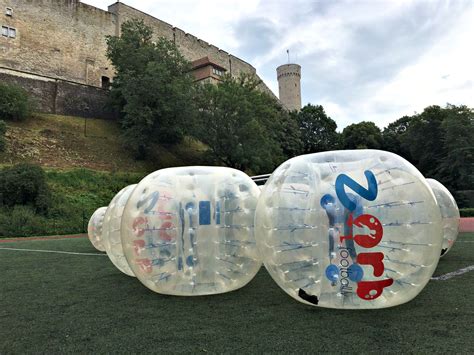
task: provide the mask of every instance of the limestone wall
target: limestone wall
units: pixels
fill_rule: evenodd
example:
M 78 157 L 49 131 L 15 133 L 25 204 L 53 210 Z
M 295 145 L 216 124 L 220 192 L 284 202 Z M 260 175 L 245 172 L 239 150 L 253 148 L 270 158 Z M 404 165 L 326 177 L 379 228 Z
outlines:
M 135 18 L 141 19 L 149 26 L 153 29 L 155 38 L 162 37 L 175 42 L 182 54 L 187 60 L 192 61 L 207 56 L 211 57 L 215 61 L 230 72 L 230 68 L 229 59 L 233 62 L 232 66 L 235 70 L 256 73 L 255 69 L 251 65 L 240 59 L 230 55 L 226 52 L 221 50 L 215 46 L 184 31 L 165 22 L 123 3 L 116 3 L 108 7 L 109 11 L 117 16 L 116 29 L 118 35 L 122 23 Z
M 0 25 L 16 28 L 16 38 L 8 38 L 0 35 L 0 66 L 22 70 L 96 86 L 101 86 L 101 76 L 113 77 L 113 68 L 105 56 L 106 49 L 105 36 L 115 34 L 115 16 L 110 13 L 82 3 L 75 0 L 0 0 Z M 12 7 L 14 16 L 5 16 L 5 7 Z
M 108 95 L 108 91 L 92 86 L 52 78 L 0 67 L 0 81 L 17 85 L 22 87 L 29 93 L 31 98 L 35 101 L 38 111 L 48 113 L 95 118 L 107 118 L 112 119 L 115 117 L 113 112 L 106 106 Z

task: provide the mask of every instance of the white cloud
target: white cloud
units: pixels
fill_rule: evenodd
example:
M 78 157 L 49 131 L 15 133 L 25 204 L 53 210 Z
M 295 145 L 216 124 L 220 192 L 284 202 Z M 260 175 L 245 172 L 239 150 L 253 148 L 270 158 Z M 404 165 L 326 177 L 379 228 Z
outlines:
M 398 113 L 397 119 L 404 114 L 411 114 L 416 111 L 421 112 L 426 106 L 437 104 L 442 106 L 449 102 L 453 104 L 466 104 L 474 107 L 474 89 L 473 84 L 474 72 L 472 63 L 474 63 L 474 48 L 470 44 L 472 40 L 472 34 L 471 16 L 467 14 L 457 20 L 457 28 L 453 28 L 438 39 L 435 44 L 422 56 L 409 65 L 400 69 L 394 78 L 378 88 L 369 99 L 370 104 L 365 113 L 377 119 L 377 124 L 382 127 L 395 120 L 389 108 L 395 104 L 394 114 Z M 378 107 L 387 107 L 386 112 L 374 110 Z

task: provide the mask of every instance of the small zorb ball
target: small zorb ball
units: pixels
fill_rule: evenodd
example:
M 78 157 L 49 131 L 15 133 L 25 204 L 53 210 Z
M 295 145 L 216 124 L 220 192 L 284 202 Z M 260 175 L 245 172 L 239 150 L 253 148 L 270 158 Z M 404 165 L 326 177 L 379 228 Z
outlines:
M 124 209 L 128 199 L 136 186 L 136 185 L 130 185 L 121 190 L 112 200 L 109 205 L 105 214 L 104 218 L 102 235 L 103 243 L 106 252 L 113 264 L 122 272 L 129 276 L 135 276 L 128 264 L 123 252 L 121 237 L 121 221 Z
M 458 207 L 454 198 L 447 188 L 435 179 L 426 179 L 434 194 L 438 203 L 442 219 L 443 237 L 443 241 L 441 253 L 441 257 L 447 254 L 454 244 L 457 238 L 459 231 L 460 215 Z
M 164 294 L 189 296 L 215 294 L 235 290 L 247 284 L 256 274 L 261 266 L 254 236 L 254 214 L 260 191 L 256 184 L 245 174 L 234 169 L 219 167 L 184 167 L 159 170 L 147 176 L 136 186 L 126 205 L 121 224 L 122 242 L 125 255 L 133 272 L 142 283 L 153 291 Z
M 91 217 L 88 224 L 88 235 L 89 239 L 94 247 L 98 250 L 103 252 L 105 249 L 103 245 L 102 238 L 102 229 L 104 216 L 107 209 L 107 207 L 101 207 L 95 211 Z
M 440 213 L 434 196 L 421 173 L 411 164 L 395 154 L 374 150 L 354 150 L 318 153 L 296 157 L 282 164 L 272 175 L 266 184 L 259 199 L 255 221 L 257 243 L 267 270 L 280 287 L 297 300 L 307 304 L 331 308 L 352 309 L 384 308 L 407 302 L 416 296 L 428 282 L 438 263 L 442 239 Z

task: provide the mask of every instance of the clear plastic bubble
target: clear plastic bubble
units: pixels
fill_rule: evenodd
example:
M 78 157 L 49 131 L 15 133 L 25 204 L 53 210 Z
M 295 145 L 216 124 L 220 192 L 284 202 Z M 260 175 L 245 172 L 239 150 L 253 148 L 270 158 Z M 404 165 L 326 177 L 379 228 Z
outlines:
M 124 255 L 121 240 L 121 220 L 125 206 L 133 190 L 138 185 L 130 185 L 121 190 L 112 200 L 109 205 L 105 214 L 104 219 L 102 233 L 102 240 L 106 252 L 113 264 L 122 272 L 130 276 L 135 276 L 128 263 Z
M 253 220 L 259 193 L 257 185 L 245 174 L 234 169 L 219 167 L 185 167 L 159 170 L 145 177 L 134 190 L 126 205 L 122 220 L 122 243 L 125 255 L 133 272 L 144 285 L 157 293 L 176 295 L 201 295 L 222 293 L 237 289 L 248 283 L 256 274 L 261 266 L 254 236 Z
M 443 238 L 441 257 L 447 254 L 454 244 L 457 238 L 459 231 L 460 215 L 458 207 L 454 198 L 446 187 L 436 180 L 434 179 L 425 179 L 431 188 L 435 196 L 439 206 L 442 218 Z
M 299 156 L 284 163 L 274 172 L 266 184 L 259 199 L 255 220 L 257 243 L 266 268 L 279 286 L 295 299 L 304 303 L 331 308 L 357 309 L 390 307 L 409 301 L 417 295 L 428 282 L 437 265 L 441 248 L 441 217 L 433 194 L 420 172 L 408 162 L 395 154 L 374 150 L 353 150 L 328 152 Z
M 95 211 L 91 217 L 88 224 L 88 235 L 89 239 L 94 247 L 98 250 L 104 252 L 105 250 L 102 240 L 102 233 L 103 221 L 104 217 L 107 207 L 101 207 Z

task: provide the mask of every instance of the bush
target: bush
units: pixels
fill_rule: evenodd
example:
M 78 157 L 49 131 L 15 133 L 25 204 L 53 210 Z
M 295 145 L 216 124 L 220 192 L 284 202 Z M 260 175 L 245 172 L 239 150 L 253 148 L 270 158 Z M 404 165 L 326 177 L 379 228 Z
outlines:
M 11 210 L 3 210 L 0 214 L 0 236 L 7 237 L 12 237 L 35 236 L 48 234 L 48 230 L 45 217 L 36 214 L 32 207 L 17 205 Z
M 11 207 L 18 205 L 29 205 L 38 213 L 46 214 L 51 202 L 51 194 L 48 186 L 46 182 L 45 174 L 42 168 L 38 166 L 30 164 L 20 164 L 15 166 L 3 169 L 0 173 L 0 205 Z
M 24 120 L 31 114 L 32 110 L 32 103 L 29 98 L 28 93 L 20 87 L 3 83 L 0 83 L 0 119 L 5 120 L 13 120 L 20 121 Z
M 87 224 L 92 214 L 97 208 L 108 205 L 116 193 L 126 186 L 137 182 L 142 178 L 142 174 L 126 173 L 110 173 L 98 172 L 85 169 L 75 169 L 68 171 L 61 171 L 57 170 L 41 173 L 46 180 L 49 196 L 47 206 L 47 214 L 38 213 L 33 203 L 27 204 L 4 205 L 0 207 L 0 237 L 14 237 L 55 235 L 84 233 L 87 228 Z M 8 180 L 26 180 L 25 175 L 13 174 L 12 170 L 24 170 L 18 166 L 0 172 L 0 191 L 4 188 L 4 180 L 5 171 L 8 170 Z M 33 166 L 34 171 L 40 168 Z M 30 176 L 30 180 L 36 179 Z
M 51 205 L 48 211 L 48 219 L 50 226 L 49 234 L 83 233 L 92 214 L 97 208 L 108 205 L 113 197 L 123 188 L 128 185 L 136 183 L 142 178 L 142 174 L 118 173 L 108 173 L 93 171 L 85 169 L 76 169 L 68 171 L 49 171 L 45 174 L 53 196 Z
M 0 120 L 0 151 L 4 151 L 6 146 L 5 134 L 7 129 L 6 124 L 3 120 Z
M 460 209 L 460 216 L 463 217 L 474 217 L 474 208 L 464 208 Z
M 474 208 L 474 190 L 457 190 L 459 191 L 454 191 L 453 195 L 460 209 L 461 208 Z

